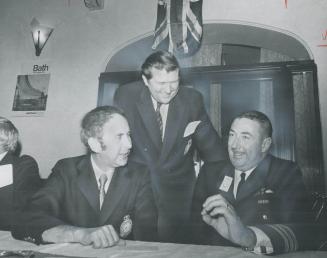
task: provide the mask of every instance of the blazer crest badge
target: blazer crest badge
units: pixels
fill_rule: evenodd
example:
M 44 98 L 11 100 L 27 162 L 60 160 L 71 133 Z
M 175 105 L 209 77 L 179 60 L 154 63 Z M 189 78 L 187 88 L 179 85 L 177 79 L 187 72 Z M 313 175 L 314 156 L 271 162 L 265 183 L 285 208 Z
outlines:
M 132 224 L 133 224 L 131 219 L 130 216 L 131 215 L 126 215 L 125 217 L 124 215 L 123 221 L 120 226 L 120 237 L 123 238 L 127 237 L 131 232 L 132 230 Z

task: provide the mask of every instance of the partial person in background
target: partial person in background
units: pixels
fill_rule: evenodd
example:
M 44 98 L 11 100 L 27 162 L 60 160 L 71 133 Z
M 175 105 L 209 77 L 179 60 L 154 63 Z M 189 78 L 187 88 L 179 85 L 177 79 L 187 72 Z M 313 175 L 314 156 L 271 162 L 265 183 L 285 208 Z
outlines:
M 263 113 L 256 111 L 250 111 L 237 116 L 233 121 L 229 132 L 228 145 L 229 161 L 210 163 L 203 166 L 196 185 L 193 199 L 192 216 L 192 230 L 195 243 L 201 244 L 224 245 L 240 246 L 258 253 L 273 253 L 293 251 L 298 249 L 298 240 L 304 242 L 306 231 L 296 237 L 291 229 L 295 225 L 312 222 L 310 199 L 305 188 L 300 169 L 294 162 L 280 159 L 268 154 L 272 141 L 272 126 L 268 117 Z
M 39 171 L 37 163 L 31 156 L 23 155 L 19 157 L 16 153 L 16 149 L 19 143 L 19 132 L 12 122 L 3 117 L 0 117 L 0 230 L 11 230 L 12 226 L 16 223 L 16 212 L 22 210 L 29 201 L 32 195 L 41 187 L 43 182 L 39 175 Z
M 123 109 L 130 124 L 133 143 L 133 149 L 130 158 L 145 165 L 150 169 L 152 186 L 159 213 L 158 228 L 160 241 L 171 242 L 185 242 L 186 226 L 189 222 L 192 196 L 196 178 L 194 166 L 194 152 L 198 152 L 199 156 L 204 162 L 223 160 L 226 155 L 220 138 L 213 127 L 205 109 L 202 95 L 196 90 L 180 85 L 180 73 L 178 61 L 170 52 L 158 51 L 148 56 L 142 66 L 142 81 L 135 82 L 118 88 L 114 98 L 115 105 Z
M 89 153 L 85 155 L 63 159 L 57 162 L 44 187 L 34 195 L 31 202 L 21 215 L 21 224 L 14 228 L 12 232 L 14 237 L 39 244 L 49 242 L 53 243 L 76 242 L 86 245 L 91 245 L 95 248 L 104 248 L 115 245 L 119 242 L 120 238 L 134 240 L 153 241 L 157 240 L 157 212 L 153 198 L 148 171 L 146 167 L 134 162 L 127 162 L 131 147 L 130 128 L 124 115 L 119 109 L 109 106 L 103 106 L 92 110 L 84 116 L 81 126 L 81 140 L 89 148 Z

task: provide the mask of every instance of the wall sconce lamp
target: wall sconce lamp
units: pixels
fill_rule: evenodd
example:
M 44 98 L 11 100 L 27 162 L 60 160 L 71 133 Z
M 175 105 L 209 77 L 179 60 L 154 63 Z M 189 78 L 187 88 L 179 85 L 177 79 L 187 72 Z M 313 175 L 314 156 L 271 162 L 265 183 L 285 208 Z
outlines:
M 40 56 L 42 50 L 50 36 L 53 30 L 53 28 L 48 27 L 41 25 L 37 19 L 35 18 L 33 18 L 33 19 L 30 25 L 31 25 L 32 31 L 31 29 L 32 35 L 32 36 L 35 48 L 35 52 L 36 56 Z

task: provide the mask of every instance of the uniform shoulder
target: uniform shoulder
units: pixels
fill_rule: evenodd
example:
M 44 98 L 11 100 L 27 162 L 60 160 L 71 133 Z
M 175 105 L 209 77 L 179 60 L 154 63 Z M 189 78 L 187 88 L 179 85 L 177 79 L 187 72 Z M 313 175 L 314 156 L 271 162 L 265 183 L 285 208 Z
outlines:
M 299 166 L 293 161 L 287 160 L 276 157 L 271 155 L 271 166 L 272 168 L 276 167 L 285 168 L 296 168 Z
M 286 188 L 297 183 L 303 183 L 303 177 L 301 171 L 299 167 L 295 162 L 271 156 L 271 160 L 267 182 L 270 182 L 271 185 L 274 185 L 279 188 Z

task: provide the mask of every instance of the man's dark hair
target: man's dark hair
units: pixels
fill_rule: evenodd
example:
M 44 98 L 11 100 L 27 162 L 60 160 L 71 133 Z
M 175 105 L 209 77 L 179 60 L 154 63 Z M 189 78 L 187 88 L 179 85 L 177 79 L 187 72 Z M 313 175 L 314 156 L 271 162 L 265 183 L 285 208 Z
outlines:
M 119 109 L 115 107 L 111 106 L 102 106 L 94 109 L 88 112 L 83 118 L 81 124 L 81 130 L 80 134 L 81 140 L 87 148 L 88 146 L 88 139 L 92 137 L 99 139 L 101 143 L 103 133 L 103 127 L 105 123 L 109 121 L 112 117 L 113 115 L 118 114 L 126 118 L 126 117 L 123 112 Z
M 270 120 L 264 113 L 254 110 L 252 111 L 247 111 L 242 113 L 236 117 L 233 121 L 236 119 L 245 118 L 256 121 L 257 122 L 260 124 L 264 131 L 266 136 L 271 137 L 272 137 L 272 131 L 273 133 L 272 125 Z
M 180 68 L 177 60 L 175 56 L 172 54 L 168 52 L 164 51 L 158 51 L 154 53 L 147 57 L 141 68 L 142 72 L 142 76 L 143 74 L 148 80 L 152 78 L 151 68 L 155 68 L 159 70 L 165 70 L 168 72 L 174 71 Z

